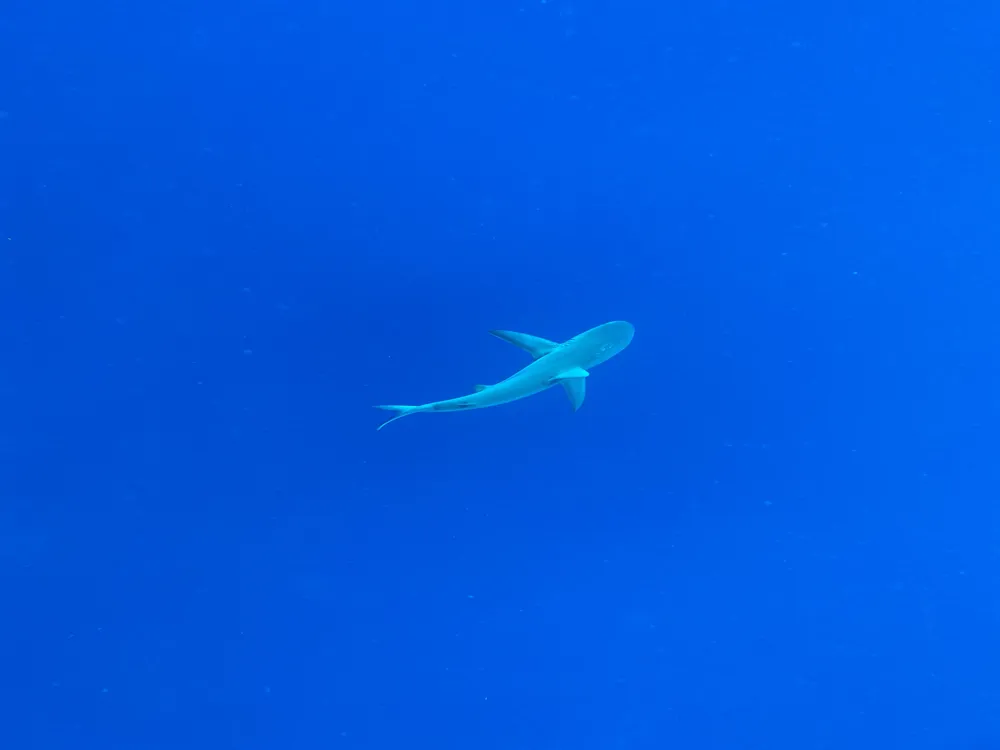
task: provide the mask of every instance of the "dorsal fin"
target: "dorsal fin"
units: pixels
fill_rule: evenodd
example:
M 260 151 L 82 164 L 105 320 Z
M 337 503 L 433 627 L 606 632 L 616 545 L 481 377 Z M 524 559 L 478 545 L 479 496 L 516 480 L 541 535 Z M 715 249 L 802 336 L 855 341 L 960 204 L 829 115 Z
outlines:
M 474 386 L 474 389 L 477 394 L 478 393 L 484 390 L 489 387 L 489 386 L 481 384 L 478 384 Z
M 559 345 L 558 343 L 539 337 L 527 334 L 504 330 L 490 330 L 491 334 L 503 340 L 515 345 L 531 354 L 535 360 L 549 353 Z

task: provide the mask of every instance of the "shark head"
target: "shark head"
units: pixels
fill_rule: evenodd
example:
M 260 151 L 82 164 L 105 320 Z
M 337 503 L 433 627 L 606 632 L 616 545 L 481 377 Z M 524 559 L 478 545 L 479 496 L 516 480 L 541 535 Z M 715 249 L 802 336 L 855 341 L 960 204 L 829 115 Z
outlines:
M 601 364 L 622 351 L 631 343 L 635 330 L 633 325 L 625 321 L 612 321 L 593 328 L 571 339 L 574 347 L 583 356 L 581 357 L 587 363 L 583 365 L 585 369 Z

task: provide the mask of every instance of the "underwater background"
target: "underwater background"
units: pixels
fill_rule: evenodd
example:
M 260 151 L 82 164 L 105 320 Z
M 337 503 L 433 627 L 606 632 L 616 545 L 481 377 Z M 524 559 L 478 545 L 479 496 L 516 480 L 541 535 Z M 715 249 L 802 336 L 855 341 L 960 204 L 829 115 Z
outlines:
M 351 750 L 1000 749 L 1000 472 L 997 440 L 1000 300 L 1000 7 L 996 3 L 582 0 L 460 2 L 4 0 L 0 21 L 0 747 L 14 750 L 335 749 Z M 501 327 L 561 341 L 617 318 L 636 325 L 632 346 L 590 374 L 586 404 L 575 414 L 560 388 L 492 410 L 415 416 L 378 431 L 376 404 L 438 401 L 509 376 L 530 358 L 487 332 Z

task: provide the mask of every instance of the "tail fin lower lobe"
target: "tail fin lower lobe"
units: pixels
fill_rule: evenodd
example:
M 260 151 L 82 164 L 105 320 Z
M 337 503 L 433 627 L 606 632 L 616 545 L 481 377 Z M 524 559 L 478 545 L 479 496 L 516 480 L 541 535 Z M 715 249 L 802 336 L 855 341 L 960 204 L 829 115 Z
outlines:
M 377 431 L 381 429 L 392 422 L 418 412 L 419 406 L 401 405 L 377 405 L 375 408 L 386 411 L 394 412 L 395 415 L 378 426 Z

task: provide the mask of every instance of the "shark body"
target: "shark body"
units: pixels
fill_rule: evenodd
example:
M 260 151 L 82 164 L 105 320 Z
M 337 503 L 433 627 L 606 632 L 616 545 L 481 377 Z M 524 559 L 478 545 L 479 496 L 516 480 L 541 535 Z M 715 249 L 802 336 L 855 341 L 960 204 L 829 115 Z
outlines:
M 495 336 L 517 346 L 531 354 L 534 361 L 501 382 L 486 386 L 476 386 L 475 392 L 466 396 L 418 405 L 381 405 L 376 408 L 397 413 L 393 417 L 378 426 L 379 430 L 390 423 L 412 414 L 427 412 L 450 412 L 498 406 L 536 394 L 558 384 L 562 385 L 576 411 L 585 400 L 586 382 L 590 369 L 616 355 L 628 346 L 634 335 L 634 325 L 624 321 L 612 321 L 593 328 L 561 343 L 526 334 L 503 330 L 489 331 Z

